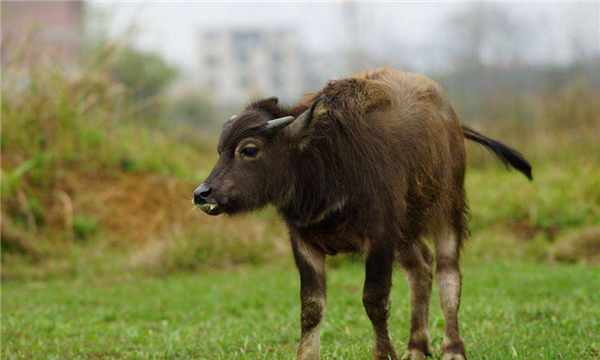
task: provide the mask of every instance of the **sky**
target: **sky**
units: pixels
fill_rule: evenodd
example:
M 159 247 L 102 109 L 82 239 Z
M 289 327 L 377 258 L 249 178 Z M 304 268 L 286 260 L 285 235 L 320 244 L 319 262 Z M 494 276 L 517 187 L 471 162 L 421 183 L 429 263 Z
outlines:
M 134 41 L 140 48 L 160 52 L 171 62 L 185 69 L 193 69 L 199 58 L 196 45 L 200 29 L 213 28 L 284 27 L 298 30 L 302 48 L 313 53 L 338 51 L 349 44 L 348 23 L 344 21 L 344 2 L 188 2 L 162 1 L 157 2 L 95 2 L 90 5 L 95 13 L 100 12 L 106 16 L 109 33 L 113 36 L 120 36 L 134 24 L 136 29 Z M 357 32 L 360 43 L 370 53 L 384 56 L 397 49 L 409 58 L 415 58 L 417 62 L 434 61 L 418 55 L 418 50 L 424 48 L 432 49 L 448 46 L 448 39 L 444 26 L 452 15 L 463 11 L 474 4 L 462 2 L 437 2 L 365 3 L 356 4 L 356 21 L 352 25 Z M 526 58 L 533 62 L 565 63 L 570 60 L 575 41 L 581 47 L 598 53 L 600 48 L 600 3 L 564 3 L 538 2 L 518 3 L 494 3 L 492 5 L 506 10 L 514 18 L 527 25 L 514 41 L 526 41 Z

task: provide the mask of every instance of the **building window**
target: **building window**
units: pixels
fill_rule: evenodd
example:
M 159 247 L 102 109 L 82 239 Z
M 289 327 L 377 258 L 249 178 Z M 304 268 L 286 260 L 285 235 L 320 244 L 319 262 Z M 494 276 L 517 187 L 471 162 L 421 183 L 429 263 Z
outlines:
M 241 64 L 243 64 L 247 62 L 248 60 L 248 53 L 242 48 L 238 48 L 235 54 L 236 61 Z
M 282 60 L 282 58 L 279 52 L 274 50 L 271 54 L 272 61 L 275 66 L 279 66 L 281 64 Z
M 204 34 L 204 38 L 207 40 L 214 40 L 217 36 L 217 35 L 216 31 L 208 31 Z
M 208 80 L 208 89 L 212 91 L 216 91 L 217 89 L 217 83 L 215 79 L 213 78 L 212 78 Z
M 212 68 L 213 68 L 217 67 L 219 63 L 218 59 L 214 56 L 207 56 L 206 59 L 206 63 L 207 67 Z
M 278 73 L 277 75 L 276 73 L 272 75 L 272 83 L 273 87 L 277 89 L 282 87 L 283 83 L 281 78 Z
M 239 86 L 243 89 L 247 89 L 249 85 L 249 83 L 247 77 L 243 76 L 239 78 Z

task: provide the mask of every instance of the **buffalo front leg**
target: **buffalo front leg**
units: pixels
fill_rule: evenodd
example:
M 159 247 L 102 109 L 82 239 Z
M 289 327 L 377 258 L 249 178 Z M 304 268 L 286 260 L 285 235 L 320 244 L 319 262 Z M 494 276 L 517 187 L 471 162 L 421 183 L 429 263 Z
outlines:
M 301 286 L 300 296 L 301 300 L 301 335 L 299 347 L 297 353 L 297 360 L 318 360 L 320 356 L 320 340 L 319 329 L 324 315 L 326 299 L 325 258 L 325 254 L 321 251 L 297 236 L 292 235 L 292 242 L 295 260 L 300 274 Z
M 374 333 L 373 354 L 373 360 L 397 360 L 398 356 L 390 335 L 388 325 L 388 319 L 390 314 L 391 306 L 390 296 L 392 284 L 392 277 L 394 258 L 393 251 L 379 251 L 371 249 L 366 262 L 366 275 L 363 293 L 363 303 L 367 314 L 372 323 Z

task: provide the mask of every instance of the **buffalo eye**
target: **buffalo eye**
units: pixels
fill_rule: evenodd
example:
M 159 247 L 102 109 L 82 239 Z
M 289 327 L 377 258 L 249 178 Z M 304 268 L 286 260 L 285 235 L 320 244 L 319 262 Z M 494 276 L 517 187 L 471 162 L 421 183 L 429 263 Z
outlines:
M 246 147 L 248 148 L 244 148 L 241 152 L 241 154 L 243 157 L 247 157 L 251 158 L 256 156 L 259 150 L 255 147 Z

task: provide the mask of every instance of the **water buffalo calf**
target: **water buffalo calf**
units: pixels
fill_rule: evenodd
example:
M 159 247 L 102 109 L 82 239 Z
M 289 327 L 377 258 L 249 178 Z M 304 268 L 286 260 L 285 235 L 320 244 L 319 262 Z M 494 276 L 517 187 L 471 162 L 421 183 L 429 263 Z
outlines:
M 459 332 L 458 313 L 461 293 L 461 274 L 459 268 L 459 254 L 466 235 L 468 211 L 464 183 L 466 161 L 464 139 L 472 140 L 484 146 L 506 164 L 515 168 L 531 179 L 531 167 L 520 153 L 461 124 L 442 88 L 426 77 L 405 72 L 382 69 L 351 78 L 328 82 L 322 90 L 305 96 L 297 105 L 290 107 L 279 105 L 277 98 L 264 99 L 250 104 L 245 111 L 224 124 L 218 145 L 219 159 L 211 174 L 194 192 L 194 202 L 209 215 L 230 214 L 250 211 L 273 204 L 289 230 L 294 257 L 301 277 L 301 335 L 297 358 L 304 360 L 318 359 L 320 350 L 319 329 L 325 310 L 326 289 L 325 274 L 325 256 L 343 252 L 358 252 L 364 254 L 366 264 L 363 303 L 374 330 L 373 359 L 399 359 L 388 328 L 393 267 L 396 261 L 405 270 L 410 288 L 411 312 L 411 329 L 406 352 L 402 359 L 422 359 L 432 354 L 428 325 L 428 312 L 434 265 L 445 322 L 445 334 L 442 346 L 444 360 L 466 359 L 465 348 Z M 433 238 L 434 254 L 429 250 L 424 238 Z

